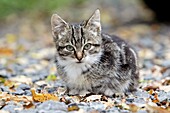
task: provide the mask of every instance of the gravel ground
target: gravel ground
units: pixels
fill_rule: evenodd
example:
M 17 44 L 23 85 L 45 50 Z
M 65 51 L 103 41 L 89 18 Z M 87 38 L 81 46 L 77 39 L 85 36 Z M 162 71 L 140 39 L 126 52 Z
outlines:
M 102 95 L 73 96 L 64 95 L 65 87 L 62 81 L 58 75 L 55 74 L 57 70 L 54 63 L 54 57 L 55 49 L 52 41 L 42 40 L 30 40 L 26 38 L 18 36 L 14 34 L 8 34 L 4 37 L 0 38 L 0 107 L 0 112 L 5 113 L 68 113 L 66 112 L 75 113 L 128 113 L 132 112 L 143 113 L 170 113 L 170 27 L 166 25 L 158 24 L 136 24 L 134 25 L 122 26 L 115 29 L 114 34 L 122 37 L 135 47 L 134 48 L 137 50 L 139 56 L 140 74 L 140 84 L 137 92 L 133 94 L 116 94 L 112 97 L 106 97 Z M 35 88 L 36 93 L 40 95 L 43 94 L 49 94 L 53 95 L 58 98 L 57 100 L 51 99 L 44 101 L 35 101 L 33 94 L 31 92 L 31 88 Z M 45 97 L 41 96 L 40 98 L 42 99 Z

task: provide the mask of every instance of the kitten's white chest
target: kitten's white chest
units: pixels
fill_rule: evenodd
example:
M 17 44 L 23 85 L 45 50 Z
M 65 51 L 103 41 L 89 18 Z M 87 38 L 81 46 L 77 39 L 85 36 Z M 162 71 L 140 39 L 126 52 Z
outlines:
M 90 66 L 91 65 L 83 64 L 71 64 L 73 65 L 69 65 L 65 66 L 64 71 L 65 69 L 67 81 L 68 86 L 69 84 L 71 88 L 72 84 L 74 87 L 86 89 L 88 86 L 89 88 L 89 84 L 86 77 L 85 76 L 84 74 L 83 76 L 83 71 L 87 71 Z
M 76 65 L 69 65 L 65 67 L 65 72 L 66 70 L 67 77 L 74 81 L 74 80 L 78 80 L 81 76 L 82 72 L 82 70 L 80 66 L 79 67 Z

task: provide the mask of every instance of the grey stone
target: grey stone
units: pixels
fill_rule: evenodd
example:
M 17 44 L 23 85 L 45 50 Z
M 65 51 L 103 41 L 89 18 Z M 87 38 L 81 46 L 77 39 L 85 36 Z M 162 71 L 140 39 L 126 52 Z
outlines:
M 8 87 L 6 86 L 2 86 L 4 85 L 0 86 L 0 90 L 3 92 L 10 92 Z
M 19 108 L 21 108 L 21 106 L 18 106 L 13 104 L 9 104 L 5 106 L 1 109 L 7 111 L 9 111 L 11 113 L 16 113 L 18 112 L 14 109 Z
M 47 101 L 43 103 L 38 106 L 37 107 L 38 110 L 44 109 L 45 110 L 56 110 L 67 111 L 67 107 L 65 103 L 61 102 L 57 102 L 53 101 L 49 100 L 51 101 Z
M 11 93 L 14 95 L 21 95 L 26 94 L 24 93 L 26 92 L 21 89 L 16 89 L 16 91 Z
M 30 88 L 30 86 L 26 84 L 21 84 L 17 87 L 23 90 L 29 90 Z
M 93 108 L 97 110 L 105 110 L 105 105 L 100 102 L 90 102 L 89 104 L 91 108 Z
M 127 98 L 126 101 L 132 103 L 134 100 L 134 98 Z

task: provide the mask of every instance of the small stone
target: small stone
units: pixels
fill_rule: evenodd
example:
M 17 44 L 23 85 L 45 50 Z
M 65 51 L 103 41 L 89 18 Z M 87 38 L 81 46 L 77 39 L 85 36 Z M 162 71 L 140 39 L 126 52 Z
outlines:
M 145 98 L 138 98 L 134 99 L 133 105 L 134 104 L 138 107 L 144 107 L 146 104 L 145 100 L 143 99 Z
M 138 90 L 133 94 L 139 98 L 149 98 L 151 96 L 145 91 Z
M 134 100 L 134 98 L 127 98 L 126 100 L 127 102 L 132 103 Z
M 40 110 L 39 109 L 38 113 L 69 113 L 64 111 L 58 110 L 42 110 L 44 109 Z M 36 113 L 37 113 L 37 112 L 36 111 Z
M 17 111 L 17 113 L 35 113 L 39 112 L 35 109 L 27 109 L 29 110 L 25 110 Z
M 5 100 L 1 99 L 0 100 L 0 109 L 6 105 L 6 104 Z
M 53 87 L 51 88 L 46 88 L 47 92 L 49 93 L 53 93 L 57 91 L 57 88 Z
M 144 63 L 144 67 L 147 68 L 152 68 L 154 65 L 152 61 L 150 60 L 145 60 Z
M 5 106 L 1 109 L 7 111 L 9 111 L 11 113 L 16 113 L 16 109 L 22 109 L 22 107 L 17 105 L 11 104 L 9 104 Z
M 155 78 L 151 75 L 149 74 L 144 76 L 144 80 L 153 80 Z
M 26 84 L 21 84 L 17 87 L 20 89 L 25 90 L 29 90 L 30 88 L 30 86 Z
M 120 113 L 119 109 L 116 107 L 112 107 L 112 108 L 106 111 L 106 113 Z
M 47 101 L 43 103 L 38 106 L 37 107 L 38 110 L 42 110 L 40 109 L 47 110 L 56 110 L 67 111 L 67 107 L 65 103 L 61 102 L 57 102 L 53 101 L 49 100 L 51 101 Z
M 89 103 L 91 108 L 93 108 L 97 110 L 105 110 L 105 107 L 107 107 L 103 104 L 99 102 L 91 102 Z
M 25 90 L 25 95 L 29 96 L 33 95 L 32 94 L 30 90 Z
M 138 110 L 137 113 L 149 113 L 145 110 Z
M 167 93 L 161 90 L 160 89 L 158 96 L 159 101 L 161 102 L 168 99 L 168 97 Z
M 16 91 L 11 93 L 14 95 L 21 95 L 26 94 L 24 93 L 26 92 L 21 89 L 16 89 Z
M 0 86 L 0 91 L 4 92 L 8 92 L 9 94 L 10 90 L 9 92 L 9 87 L 5 86 L 1 85 L 3 86 Z

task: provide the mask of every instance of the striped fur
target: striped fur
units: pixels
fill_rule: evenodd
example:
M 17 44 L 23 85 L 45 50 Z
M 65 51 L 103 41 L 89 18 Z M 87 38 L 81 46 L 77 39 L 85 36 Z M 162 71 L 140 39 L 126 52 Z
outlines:
M 121 39 L 115 36 L 111 36 L 107 34 L 101 33 L 100 15 L 100 11 L 96 10 L 90 18 L 86 21 L 80 24 L 70 24 L 66 23 L 63 19 L 56 14 L 53 15 L 51 21 L 53 38 L 56 45 L 56 61 L 57 67 L 64 81 L 66 82 L 68 90 L 67 90 L 69 94 L 75 95 L 76 94 L 80 94 L 90 92 L 100 94 L 98 93 L 104 94 L 110 96 L 118 92 L 122 92 L 131 91 L 135 90 L 138 84 L 138 71 L 137 56 L 135 51 L 125 42 Z

